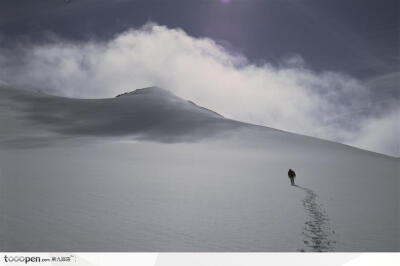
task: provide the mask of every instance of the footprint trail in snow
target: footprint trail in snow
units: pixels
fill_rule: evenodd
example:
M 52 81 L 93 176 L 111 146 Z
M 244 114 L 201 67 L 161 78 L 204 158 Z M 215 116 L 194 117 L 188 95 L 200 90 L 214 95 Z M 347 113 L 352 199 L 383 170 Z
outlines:
M 307 220 L 304 225 L 302 233 L 304 237 L 303 242 L 305 244 L 305 248 L 299 250 L 302 251 L 315 251 L 319 252 L 326 251 L 334 251 L 334 246 L 336 242 L 334 239 L 334 234 L 336 233 L 332 229 L 329 222 L 329 218 L 321 204 L 318 203 L 317 198 L 317 194 L 313 190 L 306 188 L 295 185 L 299 188 L 307 192 L 302 202 L 304 208 L 307 213 Z

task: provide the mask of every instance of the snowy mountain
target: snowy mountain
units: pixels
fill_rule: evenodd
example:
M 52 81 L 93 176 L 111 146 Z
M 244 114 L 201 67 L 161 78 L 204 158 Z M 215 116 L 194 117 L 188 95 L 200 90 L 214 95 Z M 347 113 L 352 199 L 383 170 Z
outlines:
M 180 98 L 165 90 L 155 87 L 136 90 L 107 99 L 75 99 L 53 96 L 38 92 L 27 91 L 0 84 L 0 251 L 7 251 L 301 251 L 400 251 L 400 176 L 400 159 L 366 151 L 345 145 L 227 119 L 212 111 Z M 287 174 L 289 167 L 296 171 L 296 186 L 291 186 Z

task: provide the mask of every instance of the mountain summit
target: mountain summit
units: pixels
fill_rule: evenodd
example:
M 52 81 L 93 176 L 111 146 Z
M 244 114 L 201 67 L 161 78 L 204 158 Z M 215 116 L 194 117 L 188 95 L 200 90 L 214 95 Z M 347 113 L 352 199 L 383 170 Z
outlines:
M 159 87 L 155 86 L 150 86 L 152 87 L 149 87 L 138 89 L 120 94 L 116 96 L 116 98 L 120 97 L 133 96 L 141 94 L 150 94 L 154 96 L 157 95 L 159 96 L 164 95 L 162 96 L 176 97 L 175 95 L 168 91 Z
M 184 141 L 200 139 L 214 135 L 218 133 L 245 125 L 241 123 L 224 118 L 217 113 L 197 105 L 190 101 L 183 100 L 167 90 L 157 87 L 150 87 L 136 90 L 118 95 L 114 98 L 100 99 L 79 99 L 60 97 L 20 90 L 2 85 L 0 89 L 1 101 L 4 105 L 9 106 L 8 110 L 14 113 L 19 117 L 23 117 L 46 130 L 64 135 L 99 136 L 132 136 L 136 138 L 167 142 Z

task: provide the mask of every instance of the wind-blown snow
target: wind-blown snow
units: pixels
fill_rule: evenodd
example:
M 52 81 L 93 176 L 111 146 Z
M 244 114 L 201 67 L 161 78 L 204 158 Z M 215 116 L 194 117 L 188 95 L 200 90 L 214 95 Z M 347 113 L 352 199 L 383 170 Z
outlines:
M 399 159 L 365 151 L 344 145 L 226 119 L 211 111 L 179 98 L 158 88 L 145 89 L 110 99 L 71 99 L 24 91 L 2 85 L 0 89 L 0 204 L 0 251 L 296 251 L 399 251 Z M 300 187 L 290 186 L 287 171 L 290 167 L 297 172 L 296 182 Z

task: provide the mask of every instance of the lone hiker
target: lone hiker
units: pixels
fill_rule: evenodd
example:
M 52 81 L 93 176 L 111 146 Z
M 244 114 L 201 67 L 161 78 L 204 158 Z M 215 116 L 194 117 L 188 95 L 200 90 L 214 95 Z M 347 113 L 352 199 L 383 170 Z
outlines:
M 291 185 L 295 185 L 294 178 L 295 180 L 296 174 L 292 169 L 289 169 L 288 174 L 288 176 L 291 182 Z

